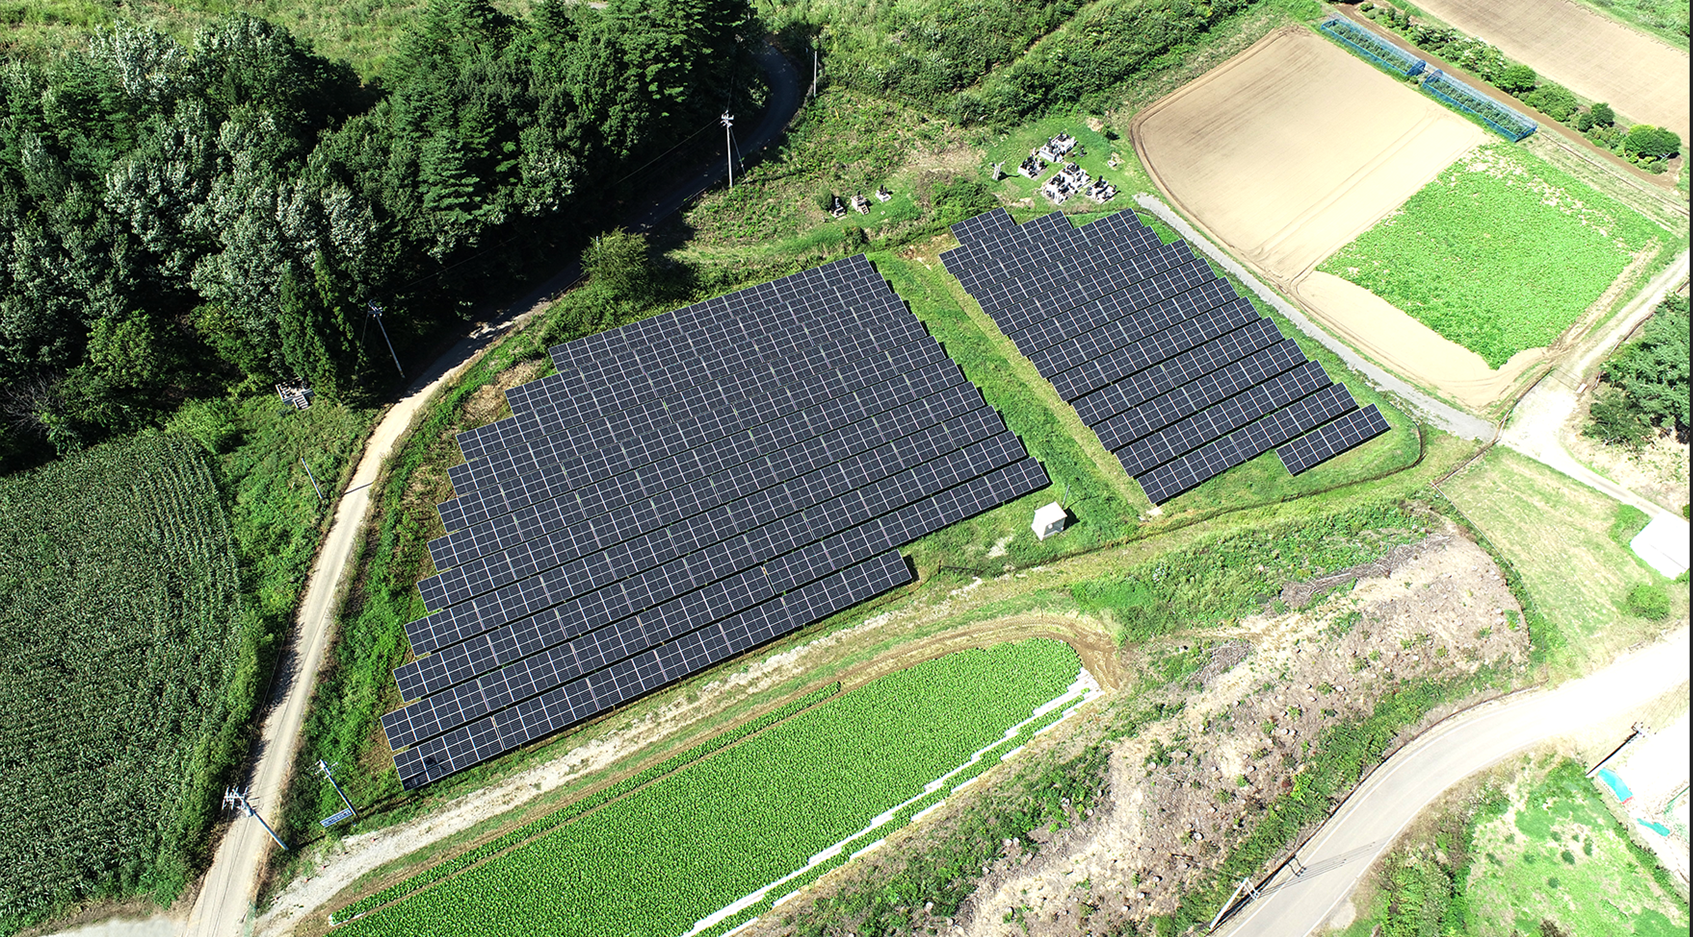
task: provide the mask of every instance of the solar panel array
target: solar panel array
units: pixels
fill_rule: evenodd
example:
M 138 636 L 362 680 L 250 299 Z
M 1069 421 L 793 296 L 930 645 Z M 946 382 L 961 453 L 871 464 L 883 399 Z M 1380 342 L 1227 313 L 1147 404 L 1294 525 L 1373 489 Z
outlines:
M 1294 475 L 1387 431 L 1389 425 L 1373 405 L 1360 411 L 1350 393 L 1265 319 L 1184 242 L 1167 244 L 1128 211 L 1076 228 L 1057 211 L 1020 226 L 1001 208 L 952 226 L 961 246 L 942 255 L 946 266 L 1133 475 L 1154 503 L 1162 503 L 1274 447 Z
M 405 706 L 382 718 L 402 784 L 409 789 L 487 760 L 907 582 L 911 574 L 898 546 L 1049 484 L 1043 470 L 862 255 L 554 348 L 555 375 L 507 391 L 513 416 L 457 437 L 467 461 L 449 471 L 457 497 L 439 506 L 447 534 L 428 544 L 438 572 L 418 585 L 430 614 L 405 626 L 416 658 L 394 672 Z

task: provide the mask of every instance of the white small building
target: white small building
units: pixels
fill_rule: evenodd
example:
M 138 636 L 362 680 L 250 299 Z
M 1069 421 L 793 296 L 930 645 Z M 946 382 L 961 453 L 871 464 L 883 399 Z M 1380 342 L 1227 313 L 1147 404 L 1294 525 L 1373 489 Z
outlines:
M 1674 579 L 1689 568 L 1690 553 L 1689 526 L 1687 521 L 1666 513 L 1660 513 L 1638 534 L 1630 541 L 1630 547 L 1638 556 L 1664 576 Z
M 1039 540 L 1043 540 L 1064 530 L 1067 518 L 1066 512 L 1058 503 L 1054 502 L 1038 508 L 1034 515 L 1031 528 Z

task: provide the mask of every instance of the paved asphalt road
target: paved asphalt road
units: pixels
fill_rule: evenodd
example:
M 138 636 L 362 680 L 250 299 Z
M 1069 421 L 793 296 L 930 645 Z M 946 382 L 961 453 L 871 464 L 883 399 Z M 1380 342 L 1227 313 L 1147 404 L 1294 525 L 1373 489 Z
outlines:
M 283 663 L 255 752 L 257 763 L 249 779 L 251 795 L 262 815 L 274 815 L 290 773 L 308 703 L 333 634 L 334 598 L 368 518 L 370 489 L 388 455 L 405 436 L 414 418 L 438 389 L 470 365 L 477 353 L 532 313 L 541 309 L 579 277 L 579 264 L 573 259 L 562 272 L 488 322 L 473 323 L 470 332 L 411 385 L 403 398 L 386 413 L 369 440 L 347 491 L 342 494 L 331 528 L 308 580 L 292 643 Z M 220 843 L 185 928 L 188 937 L 235 937 L 246 931 L 265 858 L 275 847 L 259 824 L 243 817 L 232 825 Z M 771 99 L 753 133 L 738 144 L 742 153 L 751 155 L 777 138 L 799 107 L 801 90 L 795 68 L 768 43 L 755 56 L 771 87 Z M 624 224 L 638 231 L 652 226 L 722 178 L 727 169 L 719 154 L 629 214 Z
M 1217 931 L 1229 937 L 1303 937 L 1319 927 L 1352 892 L 1363 873 L 1421 811 L 1449 787 L 1529 746 L 1623 714 L 1689 681 L 1689 631 L 1684 627 L 1663 643 L 1639 651 L 1590 676 L 1549 691 L 1532 691 L 1490 703 L 1447 720 L 1390 758 L 1367 779 L 1316 836 L 1298 854 L 1307 870 L 1296 876 L 1291 864 L 1270 882 L 1263 897 L 1248 904 Z

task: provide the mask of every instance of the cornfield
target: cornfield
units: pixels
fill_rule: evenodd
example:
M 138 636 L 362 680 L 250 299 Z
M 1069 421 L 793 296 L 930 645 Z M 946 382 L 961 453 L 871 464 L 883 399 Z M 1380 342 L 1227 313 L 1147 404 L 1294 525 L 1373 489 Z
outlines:
M 206 835 L 216 811 L 216 796 L 248 723 L 257 684 L 255 632 L 241 600 L 241 586 L 228 517 L 207 463 L 192 441 L 155 434 L 103 446 L 0 483 L 0 870 L 0 934 L 41 920 L 72 901 L 143 893 L 163 902 L 175 897 L 204 858 Z

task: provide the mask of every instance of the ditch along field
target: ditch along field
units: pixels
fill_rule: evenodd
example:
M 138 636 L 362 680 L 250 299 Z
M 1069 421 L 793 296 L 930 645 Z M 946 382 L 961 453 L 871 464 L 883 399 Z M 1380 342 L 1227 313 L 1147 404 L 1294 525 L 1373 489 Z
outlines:
M 1083 698 L 1080 689 L 1065 694 L 1078 680 L 1078 659 L 1063 643 L 1041 639 L 948 655 L 887 676 L 822 702 L 460 874 L 337 929 L 349 935 L 600 934 L 721 934 L 884 836 L 1008 753 Z
M 1155 184 L 1199 224 L 1312 310 L 1324 325 L 1382 364 L 1472 410 L 1483 412 L 1519 384 L 1575 323 L 1601 317 L 1674 238 L 1627 207 L 1522 150 L 1489 140 L 1479 128 L 1307 28 L 1287 27 L 1140 114 L 1130 127 L 1134 143 Z
M 1485 4 L 1455 0 L 1418 0 L 1417 7 L 1423 12 L 1498 47 L 1510 59 L 1532 66 L 1539 74 L 1565 86 L 1589 101 L 1605 102 L 1633 121 L 1671 128 L 1685 143 L 1690 140 L 1689 53 L 1568 0 L 1491 0 Z
M 216 788 L 244 747 L 244 732 L 258 689 L 257 618 L 242 602 L 235 538 L 204 452 L 186 437 L 153 435 L 104 445 L 0 482 L 0 688 L 0 870 L 0 934 L 42 920 L 74 901 L 142 893 L 166 904 L 184 888 L 199 863 L 216 810 Z

